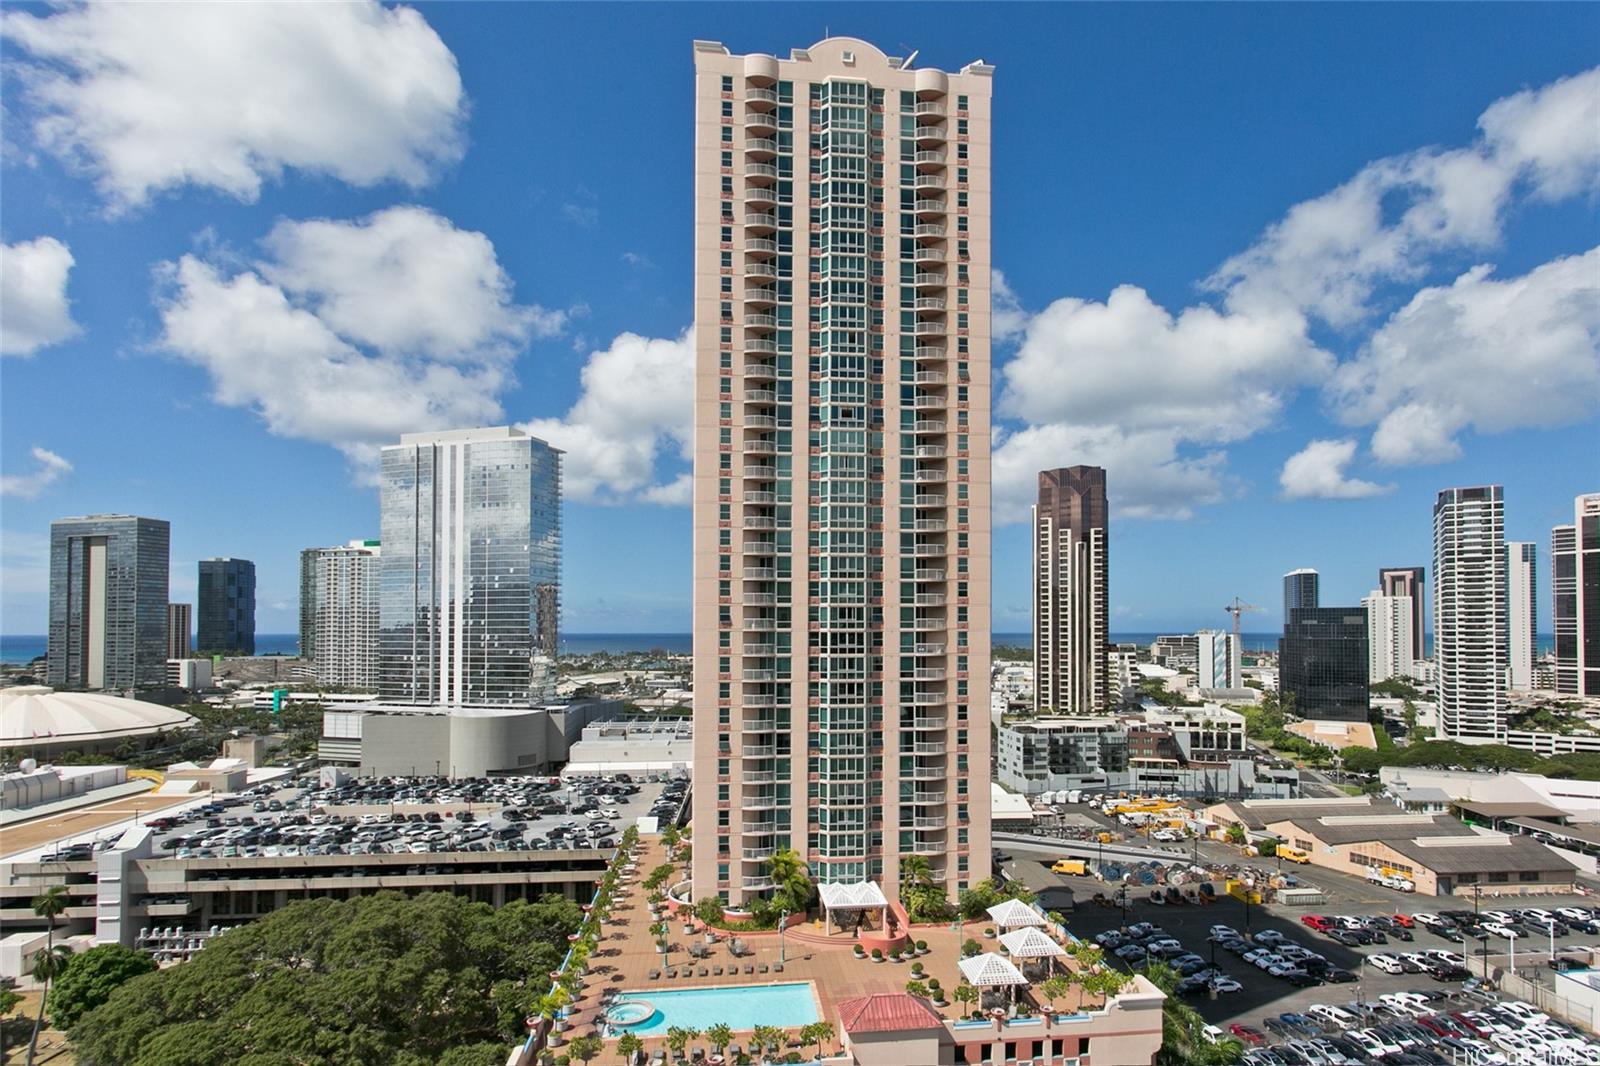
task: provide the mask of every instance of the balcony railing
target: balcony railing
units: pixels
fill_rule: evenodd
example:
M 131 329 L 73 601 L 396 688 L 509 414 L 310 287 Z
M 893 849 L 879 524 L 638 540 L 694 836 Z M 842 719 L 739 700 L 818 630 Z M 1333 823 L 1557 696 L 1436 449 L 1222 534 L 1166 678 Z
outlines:
M 774 155 L 778 152 L 778 144 L 775 139 L 759 137 L 751 137 L 746 140 L 744 148 L 747 153 L 762 153 Z M 944 153 L 940 152 L 936 153 L 931 152 L 927 153 L 918 152 L 919 157 L 925 154 L 939 156 L 938 162 L 943 162 Z
M 916 371 L 912 378 L 912 382 L 917 385 L 942 385 L 946 383 L 946 375 L 940 371 Z M 918 454 L 922 454 L 920 448 Z M 939 453 L 942 454 L 942 448 Z
M 945 165 L 947 157 L 945 151 L 925 150 L 927 151 L 916 151 L 913 162 L 919 165 L 928 165 L 941 166 Z M 777 143 L 771 142 L 775 152 Z
M 746 178 L 774 179 L 778 178 L 778 169 L 774 164 L 755 162 L 747 162 L 745 169 Z
M 914 114 L 918 116 L 932 116 L 943 117 L 946 113 L 945 104 L 941 101 L 918 101 L 914 108 Z
M 776 354 L 778 346 L 776 341 L 769 339 L 757 337 L 748 337 L 743 341 L 742 348 L 747 352 L 753 352 L 765 354 Z
M 919 237 L 932 237 L 943 238 L 946 234 L 946 227 L 940 224 L 927 223 L 925 224 L 919 224 L 914 227 L 914 236 Z
M 946 213 L 947 209 L 946 201 L 939 199 L 921 199 L 914 201 L 913 210 L 919 214 L 941 214 Z
M 747 402 L 763 404 L 775 404 L 777 400 L 777 394 L 774 390 L 764 389 L 746 389 L 744 397 Z
M 945 141 L 947 136 L 945 130 L 939 126 L 920 126 L 915 129 L 915 138 L 919 141 Z
M 947 431 L 947 423 L 941 420 L 923 420 L 919 419 L 912 424 L 911 432 L 919 434 L 941 434 Z
M 744 317 L 744 323 L 746 327 L 769 328 L 777 328 L 778 322 L 776 315 L 761 313 L 747 313 Z
M 944 311 L 947 303 L 943 297 L 917 297 L 913 303 L 913 309 L 919 311 Z
M 778 368 L 776 364 L 759 362 L 746 363 L 744 370 L 745 380 L 776 380 L 778 373 Z
M 778 303 L 778 294 L 775 289 L 761 288 L 745 288 L 744 293 L 744 298 L 747 303 L 774 304 Z
M 778 250 L 777 241 L 767 238 L 748 238 L 745 243 L 746 252 L 769 254 L 776 254 Z
M 745 218 L 745 225 L 749 227 L 775 229 L 778 224 L 778 218 L 776 214 L 771 212 L 747 212 Z

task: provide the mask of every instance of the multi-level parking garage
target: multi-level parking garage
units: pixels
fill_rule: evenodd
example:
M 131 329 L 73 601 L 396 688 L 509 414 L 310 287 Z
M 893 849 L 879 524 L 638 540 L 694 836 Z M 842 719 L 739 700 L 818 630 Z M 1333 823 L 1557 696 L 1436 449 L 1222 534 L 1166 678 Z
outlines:
M 679 820 L 688 785 L 660 779 L 562 782 L 550 778 L 459 781 L 390 778 L 320 785 L 314 777 L 206 799 L 166 810 L 138 824 L 51 842 L 0 862 L 0 918 L 10 935 L 44 932 L 29 903 L 48 885 L 65 885 L 70 902 L 57 934 L 134 945 L 155 932 L 178 935 L 246 922 L 302 898 L 345 898 L 381 890 L 454 892 L 496 905 L 552 892 L 585 899 L 625 826 L 653 817 L 664 823 Z

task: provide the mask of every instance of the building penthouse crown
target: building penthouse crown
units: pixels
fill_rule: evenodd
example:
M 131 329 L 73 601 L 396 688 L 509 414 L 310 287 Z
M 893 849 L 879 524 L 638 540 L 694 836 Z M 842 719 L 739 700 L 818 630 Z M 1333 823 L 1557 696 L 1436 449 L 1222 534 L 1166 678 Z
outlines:
M 388 445 L 384 449 L 434 444 L 461 444 L 523 439 L 538 440 L 517 427 L 499 426 L 449 430 L 439 430 L 402 434 L 398 444 Z M 554 451 L 560 451 L 541 439 L 540 443 Z
M 808 63 L 836 50 L 845 66 L 859 67 L 863 78 L 870 78 L 884 71 L 911 72 L 915 54 L 910 57 L 890 57 L 875 45 L 858 38 L 843 36 L 830 36 L 806 49 L 791 49 L 787 63 Z M 770 69 L 770 77 L 778 77 L 779 61 L 775 56 L 759 53 L 743 54 L 747 76 L 765 76 Z M 696 39 L 693 43 L 694 52 L 734 55 L 722 42 Z M 995 68 L 978 58 L 959 69 L 959 73 L 965 75 L 992 75 Z M 944 72 L 929 67 L 913 71 L 920 75 L 942 76 Z

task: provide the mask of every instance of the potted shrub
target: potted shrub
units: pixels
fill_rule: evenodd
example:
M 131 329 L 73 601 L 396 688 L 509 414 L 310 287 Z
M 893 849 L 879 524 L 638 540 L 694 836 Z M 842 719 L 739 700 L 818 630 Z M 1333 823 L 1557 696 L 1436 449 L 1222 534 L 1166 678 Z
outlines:
M 860 943 L 856 943 L 853 948 L 853 953 L 856 958 L 860 959 L 865 957 L 865 949 Z
M 924 940 L 917 940 L 915 946 L 918 954 L 927 954 L 929 950 L 927 942 Z
M 946 1002 L 940 981 L 935 977 L 929 977 L 926 983 L 929 995 L 936 1006 L 945 1006 Z
M 901 950 L 898 946 L 890 950 L 890 955 L 889 955 L 891 962 L 898 963 L 901 961 Z
M 880 948 L 873 948 L 871 952 L 872 960 L 876 963 L 880 963 L 885 959 Z
M 920 979 L 924 971 L 924 967 L 922 963 L 918 962 L 914 962 L 911 968 L 911 972 L 914 978 Z
M 985 928 L 983 932 L 983 936 L 988 939 L 994 939 L 996 936 L 996 931 L 992 928 Z

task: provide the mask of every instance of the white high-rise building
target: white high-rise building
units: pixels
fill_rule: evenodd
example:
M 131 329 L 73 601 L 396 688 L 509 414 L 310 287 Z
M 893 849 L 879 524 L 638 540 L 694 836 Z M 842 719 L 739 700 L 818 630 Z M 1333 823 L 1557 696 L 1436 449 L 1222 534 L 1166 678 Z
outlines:
M 1417 676 L 1416 653 L 1413 643 L 1413 621 L 1414 601 L 1410 595 L 1386 595 L 1380 590 L 1374 590 L 1362 601 L 1367 613 L 1369 660 L 1369 683 L 1376 683 L 1394 678 L 1412 679 Z
M 375 540 L 353 540 L 342 546 L 308 549 L 301 552 L 300 607 L 300 654 L 311 660 L 317 680 L 323 684 L 372 689 L 378 685 L 379 571 L 379 542 Z
M 1508 635 L 1507 686 L 1510 690 L 1529 691 L 1533 688 L 1533 671 L 1536 642 L 1536 545 L 1531 542 L 1506 542 L 1507 568 Z
M 990 67 L 977 61 L 956 72 L 919 68 L 856 38 L 833 37 L 782 57 L 733 54 L 719 42 L 695 41 L 694 739 L 693 892 L 742 906 L 773 893 L 772 858 L 792 849 L 820 884 L 876 882 L 895 900 L 903 858 L 918 856 L 950 897 L 990 875 L 990 240 Z
M 1208 629 L 1199 631 L 1195 634 L 1198 646 L 1197 662 L 1198 674 L 1198 689 L 1225 689 L 1241 687 L 1243 683 L 1239 670 L 1239 659 L 1230 631 Z
M 1486 742 L 1504 740 L 1506 699 L 1505 672 L 1508 644 L 1507 558 L 1504 537 L 1504 503 L 1501 485 L 1447 489 L 1439 492 L 1433 512 L 1434 552 L 1434 639 L 1438 676 L 1440 730 L 1442 738 Z

